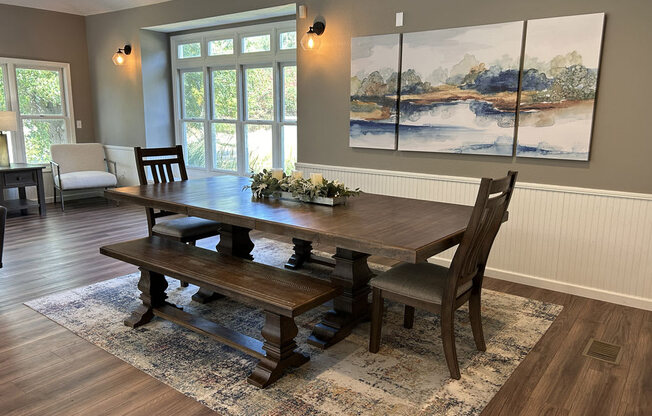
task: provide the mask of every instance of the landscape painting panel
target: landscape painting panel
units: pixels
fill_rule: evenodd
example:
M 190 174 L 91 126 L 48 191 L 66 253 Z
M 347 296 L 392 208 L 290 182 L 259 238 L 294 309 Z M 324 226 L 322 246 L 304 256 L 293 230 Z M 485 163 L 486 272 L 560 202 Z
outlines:
M 519 117 L 517 156 L 588 161 L 589 153 L 604 20 L 604 13 L 594 14 L 532 20 L 528 21 L 527 27 Z
M 512 156 L 513 152 L 523 21 L 497 24 L 421 32 L 404 34 L 403 41 L 399 128 L 398 150 L 434 152 L 500 155 Z
M 351 43 L 350 139 L 350 147 L 357 147 L 396 150 L 399 49 L 400 38 L 398 34 L 383 35 L 352 38 Z

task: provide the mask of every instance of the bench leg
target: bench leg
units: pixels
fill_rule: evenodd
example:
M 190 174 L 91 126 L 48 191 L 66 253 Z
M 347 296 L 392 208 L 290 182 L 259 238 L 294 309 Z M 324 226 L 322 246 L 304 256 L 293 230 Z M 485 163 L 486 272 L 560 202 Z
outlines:
M 263 347 L 266 353 L 265 357 L 261 359 L 257 366 L 247 380 L 256 387 L 263 388 L 269 385 L 280 378 L 284 370 L 288 367 L 298 367 L 310 360 L 309 357 L 299 352 L 295 351 L 297 345 L 294 339 L 298 332 L 297 327 L 293 319 L 275 314 L 271 312 L 265 311 L 266 319 L 265 324 L 262 330 L 262 335 L 265 340 Z
M 141 275 L 138 286 L 141 292 L 140 297 L 143 303 L 136 310 L 132 312 L 131 316 L 124 321 L 124 325 L 134 328 L 150 322 L 154 315 L 152 309 L 165 305 L 167 296 L 165 292 L 168 286 L 166 279 L 162 274 L 156 273 L 140 268 Z

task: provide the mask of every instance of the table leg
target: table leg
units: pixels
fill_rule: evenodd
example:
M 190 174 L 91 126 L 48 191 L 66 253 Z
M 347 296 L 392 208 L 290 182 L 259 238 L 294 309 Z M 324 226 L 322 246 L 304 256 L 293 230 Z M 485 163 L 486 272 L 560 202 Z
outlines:
M 40 168 L 37 172 L 37 189 L 39 208 L 39 213 L 41 217 L 46 217 L 46 207 L 45 192 L 43 178 L 42 170 Z
M 294 254 L 289 259 L 285 265 L 285 268 L 295 270 L 302 268 L 305 263 L 313 263 L 331 267 L 335 267 L 335 262 L 330 258 L 314 255 L 312 252 L 312 243 L 309 241 L 293 238 L 292 241 L 294 244 Z
M 368 299 L 369 290 L 368 282 L 373 275 L 367 264 L 368 254 L 339 248 L 333 257 L 335 261 L 335 267 L 331 275 L 331 282 L 344 287 L 344 293 L 333 300 L 333 309 L 328 311 L 320 323 L 315 326 L 308 340 L 309 344 L 325 349 L 335 344 L 350 334 L 353 328 L 361 322 L 369 318 L 370 306 Z
M 219 253 L 230 255 L 250 260 L 253 260 L 253 256 L 250 254 L 254 247 L 254 245 L 249 236 L 250 229 L 242 227 L 226 224 L 222 224 L 220 231 L 220 240 L 216 248 Z M 222 297 L 222 295 L 201 287 L 192 297 L 193 300 L 200 303 L 206 303 Z
M 25 200 L 27 199 L 26 195 L 26 191 L 25 187 L 19 187 L 18 189 L 19 199 L 21 200 Z M 19 211 L 21 215 L 28 215 L 28 211 L 27 209 L 23 209 Z
M 312 253 L 312 245 L 310 241 L 300 240 L 302 239 L 293 238 L 292 241 L 294 245 L 294 254 L 290 258 L 285 265 L 285 268 L 293 270 L 299 269 L 305 262 L 309 260 Z

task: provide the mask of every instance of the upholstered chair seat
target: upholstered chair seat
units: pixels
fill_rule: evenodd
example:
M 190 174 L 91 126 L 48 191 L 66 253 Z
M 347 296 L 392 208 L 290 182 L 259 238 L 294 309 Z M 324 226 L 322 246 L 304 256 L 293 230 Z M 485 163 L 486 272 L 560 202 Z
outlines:
M 63 173 L 59 176 L 55 176 L 54 179 L 56 186 L 63 190 L 69 190 L 95 188 L 105 188 L 117 186 L 117 179 L 115 175 L 105 171 L 80 171 L 76 172 Z
M 209 235 L 216 235 L 219 233 L 220 223 L 213 221 L 195 217 L 184 217 L 186 216 L 162 221 L 152 227 L 152 233 L 172 237 L 181 240 L 197 238 L 198 236 Z
M 443 296 L 444 287 L 447 282 L 448 268 L 429 263 L 423 263 L 411 264 L 405 263 L 392 268 L 369 281 L 371 286 L 393 293 L 426 302 L 437 304 L 441 304 Z M 468 281 L 458 287 L 457 292 L 457 297 L 472 288 L 472 281 Z

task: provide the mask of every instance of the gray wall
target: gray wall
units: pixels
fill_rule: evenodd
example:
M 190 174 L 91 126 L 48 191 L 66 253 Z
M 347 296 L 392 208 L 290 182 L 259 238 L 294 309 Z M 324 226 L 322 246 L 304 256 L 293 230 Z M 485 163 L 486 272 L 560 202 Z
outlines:
M 652 55 L 648 51 L 652 40 L 649 19 L 652 14 L 652 3 L 648 0 L 548 0 L 544 2 L 531 0 L 467 0 L 447 1 L 417 0 L 306 0 L 308 19 L 298 21 L 299 31 L 306 31 L 315 16 L 320 15 L 327 21 L 321 50 L 309 53 L 298 50 L 299 80 L 298 94 L 299 110 L 299 161 L 303 162 L 473 177 L 502 175 L 509 169 L 519 170 L 521 181 L 639 192 L 652 193 L 652 134 L 648 125 L 647 101 L 652 92 L 647 77 L 652 66 Z M 590 163 L 541 160 L 522 160 L 513 158 L 353 149 L 348 147 L 350 40 L 352 36 L 466 26 L 591 12 L 606 12 L 607 17 Z M 286 3 L 282 1 L 245 0 L 235 2 L 218 2 L 206 0 L 176 1 L 113 13 L 87 17 L 87 28 L 98 137 L 104 143 L 123 145 L 143 145 L 147 144 L 143 99 L 143 82 L 140 67 L 139 29 L 144 27 L 230 13 Z M 112 51 L 125 42 L 135 45 L 135 56 L 126 67 L 115 67 L 110 62 Z M 394 28 L 394 14 L 397 10 L 405 12 L 405 27 Z
M 0 5 L 0 56 L 4 57 L 62 62 L 69 63 L 70 67 L 75 118 L 82 121 L 83 129 L 76 129 L 77 142 L 91 142 L 95 141 L 91 92 L 91 88 L 88 64 L 85 19 L 81 16 L 13 6 Z
M 146 140 L 146 147 L 162 147 L 171 145 L 174 141 L 173 96 L 171 82 L 171 66 L 169 42 L 169 36 L 165 33 L 161 33 L 148 30 L 140 30 L 139 35 L 141 46 L 141 69 L 143 84 L 144 116 Z

